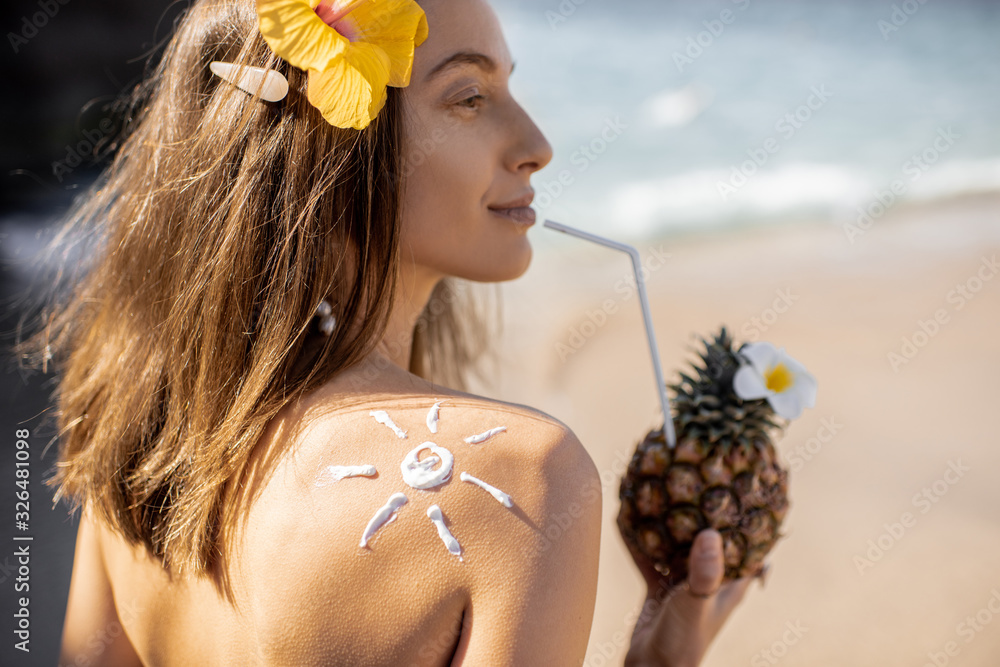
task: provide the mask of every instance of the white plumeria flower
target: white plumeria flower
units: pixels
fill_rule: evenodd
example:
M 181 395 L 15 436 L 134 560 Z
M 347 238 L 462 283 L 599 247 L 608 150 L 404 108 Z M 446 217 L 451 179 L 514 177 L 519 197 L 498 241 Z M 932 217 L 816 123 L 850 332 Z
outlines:
M 733 377 L 733 390 L 743 400 L 766 398 L 776 413 L 787 420 L 799 417 L 804 407 L 814 408 L 817 389 L 817 383 L 814 377 L 798 362 L 786 353 L 784 347 L 777 349 L 769 342 L 746 343 L 738 353 L 749 363 L 741 365 Z

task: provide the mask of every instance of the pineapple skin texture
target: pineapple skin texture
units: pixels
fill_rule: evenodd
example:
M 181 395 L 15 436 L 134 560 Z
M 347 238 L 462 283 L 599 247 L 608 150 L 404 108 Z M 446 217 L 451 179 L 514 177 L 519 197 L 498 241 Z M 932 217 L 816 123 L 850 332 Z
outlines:
M 740 364 L 724 327 L 712 340 L 701 339 L 706 351 L 700 353 L 702 363 L 692 375 L 681 374 L 682 381 L 669 387 L 674 390 L 676 449 L 668 448 L 663 427 L 649 432 L 637 446 L 619 486 L 620 508 L 616 523 L 623 538 L 663 576 L 668 587 L 678 586 L 688 578 L 687 562 L 694 538 L 702 530 L 713 527 L 722 534 L 726 581 L 760 574 L 766 557 L 781 537 L 780 528 L 788 510 L 788 471 L 780 465 L 772 441 L 772 433 L 785 427 L 773 420 L 774 414 L 764 399 L 743 402 L 732 391 L 732 376 Z

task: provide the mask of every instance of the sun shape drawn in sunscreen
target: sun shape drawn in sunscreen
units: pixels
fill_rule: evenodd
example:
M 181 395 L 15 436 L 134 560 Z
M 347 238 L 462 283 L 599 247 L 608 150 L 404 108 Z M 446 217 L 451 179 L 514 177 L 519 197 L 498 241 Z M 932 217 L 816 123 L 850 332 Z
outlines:
M 414 489 L 428 489 L 444 484 L 451 479 L 455 457 L 448 449 L 428 440 L 410 450 L 403 458 L 400 468 L 404 482 Z M 394 521 L 400 508 L 409 501 L 405 494 L 398 492 L 391 495 L 385 504 L 372 516 L 363 532 L 359 546 L 365 549 L 369 541 L 380 528 Z M 370 477 L 377 473 L 375 466 L 370 465 L 329 466 L 324 469 L 315 485 L 320 486 L 349 477 Z M 428 508 L 427 513 L 445 547 L 462 561 L 462 548 L 445 524 L 444 517 L 439 506 L 435 504 Z M 475 485 L 486 491 L 505 507 L 509 508 L 513 505 L 508 494 L 463 470 L 459 476 L 461 480 Z M 386 426 L 400 439 L 407 439 L 407 433 L 393 422 L 387 413 L 381 410 L 373 410 L 368 413 L 378 422 Z M 504 425 L 464 438 L 470 446 L 481 443 L 507 429 Z M 426 425 L 431 434 L 436 434 L 440 406 L 443 401 L 437 401 L 430 409 L 426 417 Z M 426 449 L 430 454 L 421 460 L 418 455 Z

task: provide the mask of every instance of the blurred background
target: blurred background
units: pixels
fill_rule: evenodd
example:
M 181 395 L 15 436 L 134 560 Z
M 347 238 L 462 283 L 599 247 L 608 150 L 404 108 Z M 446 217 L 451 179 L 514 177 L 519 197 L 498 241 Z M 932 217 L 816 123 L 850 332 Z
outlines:
M 569 424 L 587 446 L 603 475 L 605 516 L 598 602 L 586 665 L 621 664 L 643 588 L 617 533 L 617 475 L 646 431 L 662 423 L 631 267 L 625 256 L 543 227 L 545 217 L 635 244 L 642 254 L 661 357 L 668 380 L 688 363 L 694 334 L 707 335 L 725 323 L 740 341 L 767 340 L 784 347 L 819 379 L 818 404 L 790 426 L 777 446 L 791 471 L 792 505 L 765 589 L 755 585 L 707 655 L 704 665 L 1000 665 L 1000 494 L 992 474 L 1000 468 L 997 431 L 1000 299 L 1000 2 L 846 1 L 492 0 L 517 65 L 510 88 L 553 144 L 555 160 L 533 178 L 540 223 L 530 233 L 536 257 L 525 276 L 503 286 L 505 316 L 500 375 L 472 391 L 539 408 Z M 106 140 L 119 125 L 108 103 L 135 84 L 189 2 L 14 0 L 1 7 L 3 80 L 12 85 L 0 105 L 0 272 L 4 343 L 21 313 L 21 297 L 40 269 L 31 259 L 73 197 L 108 163 Z M 0 402 L 7 442 L 0 457 L 0 478 L 14 480 L 13 431 L 32 430 L 32 654 L 0 647 L 1 664 L 55 664 L 76 526 L 41 484 L 54 462 L 53 434 L 39 427 L 52 380 L 6 367 Z M 0 550 L 0 616 L 14 612 L 13 561 Z M 1 484 L 0 507 L 13 509 L 13 484 Z
M 26 313 L 25 292 L 45 270 L 33 259 L 76 194 L 83 191 L 109 161 L 107 142 L 121 126 L 110 106 L 115 97 L 139 83 L 149 54 L 158 51 L 186 2 L 109 0 L 78 2 L 71 0 L 15 0 L 0 4 L 0 78 L 8 87 L 0 102 L 0 345 L 3 349 L 0 386 L 0 480 L 0 505 L 7 514 L 0 524 L 0 538 L 7 546 L 0 550 L 0 628 L 6 640 L 0 643 L 0 665 L 55 665 L 58 661 L 60 639 L 73 559 L 77 522 L 64 504 L 53 507 L 51 491 L 41 483 L 51 474 L 55 459 L 54 429 L 44 421 L 54 378 L 18 371 L 7 352 L 16 324 Z M 30 520 L 27 532 L 15 528 L 15 430 L 30 430 Z M 14 649 L 15 613 L 19 596 L 30 595 L 30 653 Z M 13 536 L 31 536 L 30 590 L 18 589 L 19 564 L 13 550 L 26 542 L 13 542 Z M 108 639 L 94 637 L 94 654 L 78 664 L 101 664 L 99 654 Z

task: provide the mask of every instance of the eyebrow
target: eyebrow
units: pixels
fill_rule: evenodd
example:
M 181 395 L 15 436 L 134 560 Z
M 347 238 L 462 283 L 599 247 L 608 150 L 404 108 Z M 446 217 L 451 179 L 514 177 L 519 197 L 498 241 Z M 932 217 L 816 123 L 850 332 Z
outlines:
M 442 61 L 429 71 L 424 80 L 426 82 L 439 75 L 449 69 L 465 64 L 474 65 L 489 73 L 494 73 L 498 68 L 497 63 L 490 57 L 482 53 L 466 51 L 461 51 L 453 54 Z M 512 62 L 510 73 L 513 73 L 516 62 Z

